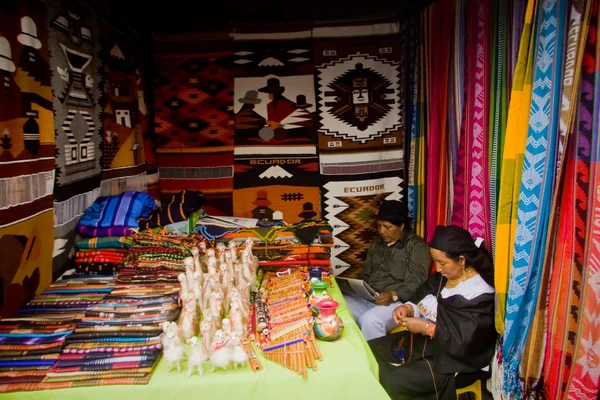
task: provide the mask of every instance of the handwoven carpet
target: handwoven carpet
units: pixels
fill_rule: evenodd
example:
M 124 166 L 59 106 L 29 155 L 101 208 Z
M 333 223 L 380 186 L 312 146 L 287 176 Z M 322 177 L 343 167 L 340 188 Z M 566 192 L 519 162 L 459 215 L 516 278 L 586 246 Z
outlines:
M 233 212 L 235 216 L 271 220 L 284 220 L 287 224 L 320 217 L 320 197 L 314 114 L 316 109 L 314 87 L 314 71 L 312 55 L 311 31 L 297 26 L 275 32 L 254 29 L 238 30 L 234 33 L 234 52 L 233 69 L 235 77 L 234 94 L 235 127 Z
M 2 31 L 0 38 L 0 53 L 2 60 L 0 71 L 3 81 L 0 92 L 0 318 L 10 316 L 50 283 L 52 274 L 51 266 L 53 242 L 52 219 L 52 210 L 54 178 L 54 132 L 46 12 L 43 2 L 33 0 L 17 2 L 14 7 L 3 9 L 0 13 L 0 24 Z
M 78 217 L 91 205 L 100 192 L 100 141 L 102 129 L 102 120 L 100 115 L 102 110 L 102 93 L 100 47 L 100 35 L 95 11 L 82 3 L 67 4 L 58 0 L 47 1 L 49 35 L 50 65 L 52 72 L 53 103 L 55 119 L 56 183 L 54 189 L 54 205 L 55 215 L 54 228 L 56 240 L 53 265 L 56 271 L 62 268 L 70 253 L 74 239 L 74 227 Z
M 148 112 L 144 96 L 140 49 L 140 40 L 133 32 L 129 33 L 127 28 L 119 26 L 118 30 L 111 25 L 103 24 L 101 31 L 102 50 L 100 56 L 104 63 L 103 74 L 103 133 L 101 139 L 102 195 L 113 195 L 129 190 L 146 191 L 146 146 L 151 144 L 145 142 L 144 138 L 148 125 Z
M 219 215 L 232 215 L 233 165 L 233 116 L 232 112 L 233 94 L 232 56 L 231 40 L 228 32 L 210 34 L 178 35 L 156 35 L 155 42 L 156 77 L 154 81 L 154 96 L 156 133 L 155 138 L 157 161 L 161 198 L 167 198 L 183 189 L 201 190 L 208 200 L 205 206 L 207 212 Z
M 392 173 L 386 174 L 373 174 L 367 175 L 361 180 L 356 180 L 354 176 L 337 176 L 333 178 L 323 186 L 324 219 L 333 227 L 334 245 L 331 251 L 331 266 L 335 274 L 350 277 L 355 277 L 359 274 L 365 259 L 368 248 L 377 235 L 376 222 L 375 216 L 382 200 L 402 200 L 404 195 L 403 180 L 398 176 Z
M 400 50 L 399 23 L 377 25 L 318 28 L 313 29 L 315 62 L 317 71 L 316 78 L 319 113 L 318 135 L 320 152 L 343 150 L 397 148 L 402 146 L 405 128 L 404 105 L 404 60 Z

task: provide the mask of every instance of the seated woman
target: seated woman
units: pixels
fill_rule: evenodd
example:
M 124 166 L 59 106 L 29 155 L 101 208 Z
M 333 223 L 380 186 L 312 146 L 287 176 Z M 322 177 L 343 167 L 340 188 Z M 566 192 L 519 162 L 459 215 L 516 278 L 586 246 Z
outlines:
M 405 327 L 405 331 L 369 341 L 380 368 L 380 382 L 392 399 L 456 399 L 455 373 L 476 373 L 489 364 L 493 355 L 496 338 L 494 322 L 495 303 L 492 260 L 488 252 L 477 246 L 469 232 L 456 226 L 438 226 L 430 245 L 430 251 L 437 270 L 415 293 L 409 301 L 396 308 L 393 313 L 394 320 Z

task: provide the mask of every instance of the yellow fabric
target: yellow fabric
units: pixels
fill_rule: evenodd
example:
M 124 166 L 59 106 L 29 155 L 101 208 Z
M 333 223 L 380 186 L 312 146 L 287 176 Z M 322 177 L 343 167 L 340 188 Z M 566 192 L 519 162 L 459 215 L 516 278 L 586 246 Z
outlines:
M 508 286 L 512 261 L 516 230 L 519 194 L 528 126 L 532 91 L 532 82 L 534 58 L 534 44 L 535 36 L 532 31 L 532 25 L 535 18 L 537 6 L 537 0 L 529 0 L 527 5 L 517 61 L 514 76 L 508 115 L 506 138 L 504 142 L 496 231 L 495 268 L 495 285 L 497 297 L 496 318 L 496 329 L 502 335 L 504 331 L 504 320 Z

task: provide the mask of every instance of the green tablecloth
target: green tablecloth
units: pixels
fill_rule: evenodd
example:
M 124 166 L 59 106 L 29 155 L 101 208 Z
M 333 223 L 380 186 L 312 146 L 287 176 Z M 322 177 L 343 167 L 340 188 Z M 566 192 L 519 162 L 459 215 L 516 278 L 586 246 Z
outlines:
M 182 362 L 182 372 L 178 373 L 175 368 L 168 374 L 166 361 L 161 358 L 148 385 L 123 385 L 77 388 L 27 392 L 18 392 L 0 395 L 1 399 L 29 399 L 42 400 L 46 399 L 75 400 L 91 399 L 104 400 L 120 399 L 137 400 L 167 400 L 206 399 L 229 400 L 261 399 L 310 400 L 319 398 L 335 400 L 369 400 L 390 399 L 378 382 L 378 368 L 377 363 L 345 303 L 342 295 L 337 286 L 327 290 L 340 304 L 338 314 L 345 323 L 345 329 L 341 339 L 335 342 L 318 342 L 323 356 L 323 361 L 317 361 L 318 371 L 309 370 L 306 381 L 300 376 L 260 356 L 263 370 L 254 374 L 248 365 L 242 370 L 218 370 L 214 373 L 210 373 L 210 364 L 206 362 L 204 376 L 199 376 L 196 372 L 191 377 L 187 377 L 187 362 Z

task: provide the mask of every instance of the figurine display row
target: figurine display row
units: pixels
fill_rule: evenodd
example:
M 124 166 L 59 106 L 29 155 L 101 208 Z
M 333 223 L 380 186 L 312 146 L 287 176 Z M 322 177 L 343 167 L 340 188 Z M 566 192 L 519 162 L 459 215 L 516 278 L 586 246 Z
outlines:
M 181 369 L 180 362 L 186 357 L 188 361 L 188 377 L 196 367 L 202 376 L 204 362 L 209 360 L 214 373 L 215 368 L 227 369 L 230 364 L 235 369 L 239 366 L 245 367 L 247 355 L 243 347 L 248 335 L 250 291 L 254 285 L 259 261 L 252 253 L 252 240 L 247 240 L 243 249 L 239 249 L 232 240 L 227 247 L 221 242 L 214 248 L 207 248 L 206 243 L 201 243 L 200 248 L 191 248 L 191 257 L 184 259 L 185 271 L 177 276 L 181 286 L 179 301 L 182 309 L 178 322 L 163 325 L 163 354 L 168 363 L 169 372 L 176 365 L 179 372 Z M 188 343 L 191 347 L 190 353 L 186 355 L 184 343 Z

